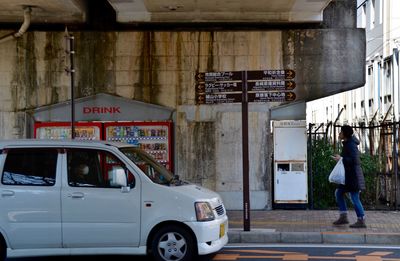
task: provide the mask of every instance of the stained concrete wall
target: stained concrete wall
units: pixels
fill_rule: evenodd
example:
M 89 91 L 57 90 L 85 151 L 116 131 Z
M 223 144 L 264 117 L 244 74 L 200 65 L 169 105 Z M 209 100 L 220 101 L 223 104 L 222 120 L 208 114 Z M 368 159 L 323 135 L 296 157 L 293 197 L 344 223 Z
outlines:
M 362 29 L 304 30 L 228 31 L 159 32 L 155 31 L 137 32 L 74 32 L 76 48 L 75 63 L 76 75 L 75 79 L 76 97 L 82 97 L 101 92 L 106 92 L 141 101 L 176 108 L 175 136 L 176 172 L 183 178 L 217 191 L 221 194 L 228 209 L 242 209 L 242 175 L 241 104 L 195 105 L 195 73 L 207 71 L 234 71 L 290 68 L 296 71 L 296 93 L 300 100 L 323 95 L 320 88 L 352 88 L 363 85 L 363 79 L 359 74 L 363 69 L 364 51 Z M 31 110 L 40 106 L 57 103 L 69 99 L 70 78 L 65 72 L 66 60 L 64 32 L 27 32 L 21 39 L 0 44 L 0 138 L 28 137 L 30 133 L 27 116 Z M 249 104 L 250 195 L 252 209 L 271 209 L 271 167 L 272 141 L 270 129 L 270 109 L 280 103 Z

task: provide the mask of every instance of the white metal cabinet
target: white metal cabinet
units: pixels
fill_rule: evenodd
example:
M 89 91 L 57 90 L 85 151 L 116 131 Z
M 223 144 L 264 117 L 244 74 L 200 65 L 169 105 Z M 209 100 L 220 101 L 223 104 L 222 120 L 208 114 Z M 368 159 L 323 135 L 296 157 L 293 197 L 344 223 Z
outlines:
M 299 120 L 285 120 L 281 121 L 274 121 L 273 124 L 274 150 L 274 203 L 279 204 L 304 204 L 308 202 L 307 168 L 307 137 L 306 122 Z

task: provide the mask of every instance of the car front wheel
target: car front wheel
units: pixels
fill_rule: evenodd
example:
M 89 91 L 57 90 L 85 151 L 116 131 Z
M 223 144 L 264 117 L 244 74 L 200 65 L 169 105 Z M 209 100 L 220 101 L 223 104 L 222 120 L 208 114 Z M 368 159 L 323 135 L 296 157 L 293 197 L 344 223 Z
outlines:
M 181 227 L 174 225 L 170 225 L 164 227 L 157 231 L 153 239 L 151 249 L 152 254 L 155 260 L 160 261 L 186 261 L 193 260 L 195 247 L 194 246 L 194 241 L 192 237 L 188 231 Z

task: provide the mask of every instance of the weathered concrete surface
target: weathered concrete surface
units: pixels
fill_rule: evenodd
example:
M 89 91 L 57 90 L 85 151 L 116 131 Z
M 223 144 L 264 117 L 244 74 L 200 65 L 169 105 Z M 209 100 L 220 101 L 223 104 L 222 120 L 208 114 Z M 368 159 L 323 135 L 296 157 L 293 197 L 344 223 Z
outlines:
M 356 28 L 357 24 L 357 15 L 355 9 L 357 6 L 357 0 L 335 0 L 330 2 L 323 12 L 323 23 L 325 28 Z
M 285 68 L 296 68 L 296 94 L 298 98 L 308 101 L 316 99 L 359 87 L 365 85 L 365 70 L 363 64 L 365 57 L 365 29 L 323 29 L 319 30 L 302 30 L 290 31 L 283 34 Z
M 325 91 L 351 88 L 363 85 L 364 51 L 362 29 L 324 29 L 320 30 L 219 31 L 159 32 L 155 31 L 139 32 L 74 32 L 76 46 L 75 63 L 76 75 L 75 92 L 79 98 L 101 92 L 106 92 L 141 101 L 176 108 L 175 136 L 174 141 L 176 172 L 183 178 L 220 192 L 228 209 L 242 209 L 242 167 L 241 104 L 211 105 L 195 105 L 195 73 L 206 71 L 235 71 L 291 68 L 295 70 L 297 87 L 295 91 L 299 99 L 308 99 L 322 95 Z M 0 138 L 25 137 L 30 135 L 29 112 L 36 107 L 69 100 L 70 77 L 65 73 L 68 57 L 65 51 L 64 32 L 29 32 L 16 42 L 7 42 L 0 45 L 2 57 L 0 64 Z M 249 105 L 249 136 L 251 208 L 256 209 L 271 209 L 271 167 L 272 141 L 270 131 L 270 109 L 280 103 L 266 103 Z

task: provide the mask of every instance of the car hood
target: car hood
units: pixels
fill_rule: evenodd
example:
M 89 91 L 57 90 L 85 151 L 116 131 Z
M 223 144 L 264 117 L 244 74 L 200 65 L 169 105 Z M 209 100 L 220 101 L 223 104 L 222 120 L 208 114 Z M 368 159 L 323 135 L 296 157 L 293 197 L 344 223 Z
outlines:
M 211 190 L 204 187 L 189 183 L 184 185 L 178 186 L 173 186 L 169 188 L 173 189 L 176 193 L 182 194 L 186 196 L 190 196 L 194 201 L 199 202 L 201 201 L 210 202 L 212 207 L 214 208 L 222 204 L 223 204 L 222 200 L 219 194 L 214 191 Z

